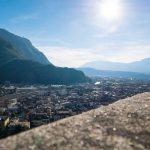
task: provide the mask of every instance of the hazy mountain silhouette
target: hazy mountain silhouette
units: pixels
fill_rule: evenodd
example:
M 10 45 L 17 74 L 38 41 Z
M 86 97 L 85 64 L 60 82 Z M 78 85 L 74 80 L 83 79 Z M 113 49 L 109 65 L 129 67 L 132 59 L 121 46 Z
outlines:
M 86 77 L 83 72 L 75 70 L 76 69 L 57 67 L 48 62 L 47 58 L 40 52 L 35 48 L 32 45 L 27 39 L 23 39 L 4 30 L 1 30 L 0 33 L 5 33 L 3 39 L 3 34 L 0 34 L 0 82 L 1 84 L 5 82 L 6 81 L 10 81 L 13 83 L 37 84 L 63 84 L 80 83 L 89 81 L 89 78 Z
M 145 58 L 147 59 L 143 59 L 143 60 L 130 63 L 119 63 L 115 62 L 103 61 L 95 61 L 87 63 L 80 67 L 87 68 L 92 68 L 100 70 L 104 70 L 119 71 L 135 72 L 142 73 L 146 73 L 150 74 L 150 58 Z
M 85 74 L 86 75 L 90 77 L 111 77 L 124 78 L 128 78 L 141 79 L 150 80 L 150 75 L 146 74 L 131 72 L 115 71 L 103 70 L 99 70 L 92 68 L 78 68 L 79 70 L 84 72 Z

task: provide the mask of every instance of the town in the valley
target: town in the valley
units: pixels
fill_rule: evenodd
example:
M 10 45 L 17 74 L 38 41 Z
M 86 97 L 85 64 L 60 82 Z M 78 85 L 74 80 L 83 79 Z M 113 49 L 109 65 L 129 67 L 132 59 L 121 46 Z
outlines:
M 139 93 L 150 92 L 150 82 L 148 81 L 131 79 L 111 78 L 94 78 L 93 82 L 89 83 L 73 85 L 47 85 L 49 86 L 41 85 L 11 85 L 8 81 L 3 85 L 0 86 L 0 138 L 2 138 L 39 126 L 56 121 L 60 119 L 79 114 L 86 111 L 99 107 L 102 105 L 107 105 L 121 99 L 135 95 Z

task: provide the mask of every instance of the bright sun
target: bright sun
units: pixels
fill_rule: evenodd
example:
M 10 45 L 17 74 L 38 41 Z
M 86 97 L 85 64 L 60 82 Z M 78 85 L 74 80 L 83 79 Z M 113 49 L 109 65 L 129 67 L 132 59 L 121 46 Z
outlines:
M 121 0 L 101 0 L 98 7 L 99 14 L 97 14 L 104 18 L 106 21 L 117 21 L 121 19 L 122 17 L 122 5 Z

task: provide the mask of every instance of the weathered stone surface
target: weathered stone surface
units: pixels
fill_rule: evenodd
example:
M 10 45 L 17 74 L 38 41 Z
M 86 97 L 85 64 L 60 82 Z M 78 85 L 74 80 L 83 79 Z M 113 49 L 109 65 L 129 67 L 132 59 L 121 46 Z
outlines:
M 87 112 L 77 116 L 72 117 L 47 125 L 34 129 L 12 137 L 9 137 L 5 139 L 0 141 L 0 150 L 104 150 L 102 149 L 109 150 L 146 150 L 150 150 L 150 93 L 145 93 L 133 97 L 122 100 L 108 106 L 103 106 L 98 109 Z

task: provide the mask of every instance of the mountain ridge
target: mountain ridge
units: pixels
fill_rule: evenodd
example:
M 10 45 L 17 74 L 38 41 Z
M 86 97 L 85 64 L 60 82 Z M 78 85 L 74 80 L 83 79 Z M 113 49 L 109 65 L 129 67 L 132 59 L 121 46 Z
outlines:
M 4 29 L 0 29 L 0 38 L 1 38 L 6 41 L 10 43 L 13 47 L 15 47 L 19 54 L 20 52 L 20 55 L 23 55 L 21 56 L 25 58 L 23 59 L 33 60 L 43 64 L 48 64 L 50 63 L 43 53 L 38 50 L 38 49 L 34 47 L 30 41 L 30 40 L 27 39 L 23 37 L 21 37 L 12 33 L 11 33 L 8 31 Z
M 148 74 L 134 72 L 118 71 L 104 70 L 100 70 L 92 68 L 79 68 L 77 69 L 81 71 L 85 73 L 84 74 L 90 77 L 110 77 L 125 78 L 132 79 L 130 78 L 135 79 L 150 80 L 150 75 Z
M 97 61 L 89 62 L 81 66 L 81 68 L 92 68 L 100 70 L 104 70 L 119 71 L 133 72 L 142 73 L 150 74 L 150 67 L 149 69 L 150 63 L 150 58 L 147 58 L 143 59 L 141 61 L 137 61 L 129 63 L 122 63 L 107 61 Z
M 9 61 L 13 60 L 14 59 L 21 58 L 21 57 L 17 50 L 13 48 L 13 47 L 10 43 L 6 41 L 1 38 L 0 39 L 0 56 L 3 56 L 1 57 L 0 58 L 0 65 L 7 63 Z
M 68 84 L 81 83 L 90 81 L 90 79 L 84 75 L 84 73 L 80 71 L 76 70 L 72 68 L 65 68 L 57 67 L 50 63 L 45 63 L 47 62 L 47 58 L 42 54 L 43 57 L 46 58 L 44 62 L 38 61 L 34 58 L 27 58 L 27 55 L 31 56 L 29 55 L 31 54 L 30 47 L 26 52 L 25 49 L 21 50 L 27 54 L 25 54 L 21 52 L 20 51 L 22 44 L 22 38 L 11 33 L 7 33 L 7 37 L 10 34 L 13 38 L 14 39 L 10 41 L 5 39 L 7 38 L 5 37 L 3 38 L 1 33 L 0 36 L 0 84 L 2 84 L 6 81 L 10 81 L 11 83 L 24 84 Z M 39 57 L 41 58 L 40 52 L 35 48 L 32 52 L 34 53 L 34 52 L 39 56 L 35 58 Z M 29 40 L 25 39 L 25 44 L 29 43 L 29 47 L 32 45 Z M 1 29 L 0 33 L 5 32 L 7 31 Z M 18 51 L 18 45 L 20 46 Z M 21 43 L 19 39 L 21 38 Z M 14 43 L 12 42 L 15 41 Z M 19 41 L 20 43 L 17 42 Z M 24 47 L 24 43 L 23 46 Z
M 16 59 L 4 65 L 0 68 L 0 83 L 2 83 L 7 80 L 12 82 L 13 83 L 32 84 L 63 84 L 76 83 L 80 83 L 88 81 L 87 79 L 81 71 L 80 72 L 74 69 L 68 68 L 64 68 L 56 67 L 52 65 L 44 65 L 33 61 L 23 60 Z

